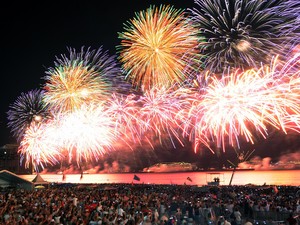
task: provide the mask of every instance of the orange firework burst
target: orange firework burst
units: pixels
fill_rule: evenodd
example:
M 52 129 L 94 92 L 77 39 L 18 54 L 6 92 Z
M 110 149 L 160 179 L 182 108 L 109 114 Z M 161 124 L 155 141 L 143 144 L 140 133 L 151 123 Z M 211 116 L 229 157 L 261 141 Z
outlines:
M 102 89 L 99 88 L 98 84 L 92 77 L 96 78 L 97 73 L 88 71 L 85 67 L 75 65 L 71 67 L 61 67 L 52 72 L 51 78 L 45 87 L 46 92 L 45 97 L 46 101 L 51 104 L 51 108 L 60 109 L 57 111 L 72 111 L 80 107 L 84 102 L 95 99 L 95 96 L 98 96 L 102 94 Z M 85 82 L 89 79 L 89 82 Z
M 109 92 L 111 84 L 108 78 L 111 78 L 117 72 L 116 65 L 112 57 L 108 57 L 107 52 L 101 53 L 100 49 L 96 52 L 87 50 L 85 53 L 84 50 L 77 54 L 71 48 L 70 53 L 70 59 L 63 55 L 63 59 L 58 59 L 54 68 L 50 68 L 47 72 L 47 76 L 45 77 L 46 83 L 44 87 L 45 91 L 45 101 L 56 111 L 68 112 L 67 111 L 72 112 L 80 108 L 84 104 L 105 100 L 110 92 Z
M 133 19 L 125 25 L 125 32 L 119 34 L 119 38 L 122 38 L 121 45 L 117 47 L 120 53 L 119 60 L 123 64 L 123 68 L 126 73 L 126 79 L 131 81 L 132 85 L 148 91 L 152 87 L 165 86 L 169 87 L 176 83 L 181 84 L 194 70 L 193 65 L 199 60 L 199 52 L 197 48 L 199 40 L 195 32 L 197 32 L 191 24 L 189 19 L 185 15 L 183 10 L 177 10 L 170 6 L 161 6 L 158 8 L 151 5 L 146 11 L 142 11 Z

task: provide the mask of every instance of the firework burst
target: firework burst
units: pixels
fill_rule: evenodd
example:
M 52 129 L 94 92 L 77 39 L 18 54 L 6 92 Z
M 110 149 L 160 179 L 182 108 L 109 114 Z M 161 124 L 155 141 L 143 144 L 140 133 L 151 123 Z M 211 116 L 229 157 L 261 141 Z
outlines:
M 76 53 L 75 49 L 69 49 L 70 55 L 69 59 L 66 55 L 62 55 L 61 59 L 57 58 L 54 68 L 50 68 L 46 73 L 47 75 L 43 78 L 47 81 L 44 86 L 45 92 L 45 101 L 56 111 L 73 111 L 80 108 L 82 104 L 91 103 L 97 101 L 101 101 L 107 98 L 111 94 L 110 89 L 111 85 L 108 77 L 115 77 L 119 71 L 117 68 L 113 57 L 109 57 L 106 52 L 102 52 L 102 47 L 97 51 L 93 50 L 93 51 L 82 49 L 80 53 Z
M 283 67 L 277 68 L 276 59 L 270 67 L 265 66 L 258 70 L 253 69 L 241 72 L 237 71 L 223 76 L 221 80 L 216 77 L 212 77 L 211 82 L 205 90 L 204 94 L 196 94 L 189 98 L 190 106 L 186 112 L 186 118 L 184 130 L 187 135 L 193 136 L 196 148 L 198 143 L 204 143 L 208 148 L 211 141 L 215 142 L 218 148 L 223 148 L 223 152 L 227 144 L 239 147 L 239 138 L 243 137 L 248 142 L 254 143 L 256 133 L 267 139 L 270 130 L 281 130 L 286 133 L 287 129 L 294 129 L 300 123 L 297 119 L 300 112 L 299 101 L 299 74 L 289 74 L 294 70 Z
M 180 139 L 181 138 L 178 132 L 179 128 L 178 127 L 179 125 L 175 119 L 177 113 L 180 109 L 180 105 L 175 97 L 177 92 L 173 88 L 157 87 L 153 87 L 153 88 L 145 92 L 143 96 L 141 96 L 139 100 L 139 104 L 141 104 L 141 108 L 138 114 L 138 118 L 140 118 L 139 128 L 144 137 L 150 137 L 149 140 L 154 136 L 159 137 L 160 144 L 164 138 L 169 138 L 175 148 L 174 140 L 173 142 L 174 137 L 178 141 L 183 145 Z
M 193 9 L 189 9 L 193 21 L 199 31 L 199 35 L 203 37 L 206 41 L 201 43 L 201 52 L 205 57 L 205 67 L 212 72 L 221 73 L 227 67 L 231 67 L 248 69 L 255 68 L 260 68 L 261 64 L 265 64 L 269 62 L 274 55 L 281 55 L 283 60 L 297 42 L 299 42 L 299 23 L 295 11 L 299 11 L 300 5 L 296 1 L 290 0 L 260 1 L 262 0 L 217 0 L 213 1 L 209 0 L 195 0 L 196 5 Z
M 25 160 L 25 168 L 29 168 L 31 165 L 37 172 L 41 166 L 43 169 L 47 164 L 54 165 L 59 163 L 58 159 L 63 157 L 57 145 L 57 139 L 58 139 L 56 126 L 50 120 L 43 123 L 36 124 L 38 123 L 32 123 L 27 129 L 18 149 L 18 153 L 20 153 L 21 163 Z
M 58 141 L 60 148 L 68 151 L 69 162 L 74 161 L 74 157 L 78 165 L 84 160 L 87 161 L 98 160 L 101 155 L 105 154 L 108 150 L 112 149 L 112 143 L 116 138 L 116 133 L 114 129 L 114 123 L 105 109 L 103 105 L 96 104 L 82 105 L 81 108 L 71 113 L 67 113 L 58 115 L 55 119 L 59 124 L 58 135 L 60 137 Z
M 132 94 L 124 96 L 125 95 L 118 95 L 114 93 L 111 98 L 108 99 L 106 103 L 107 108 L 107 112 L 110 116 L 114 122 L 115 126 L 115 131 L 118 137 L 124 137 L 126 143 L 133 142 L 139 142 L 141 138 L 138 130 L 139 118 L 137 117 L 139 109 L 137 102 L 138 96 Z
M 30 91 L 26 93 L 22 93 L 16 100 L 16 101 L 11 104 L 7 113 L 8 117 L 8 122 L 7 126 L 10 128 L 13 135 L 17 140 L 18 142 L 22 139 L 24 134 L 28 127 L 33 123 L 38 123 L 42 122 L 49 117 L 48 105 L 44 103 L 43 99 L 44 91 L 36 89 Z
M 121 40 L 121 44 L 117 48 L 120 54 L 119 57 L 121 63 L 126 74 L 126 80 L 130 80 L 134 86 L 143 90 L 148 90 L 153 87 L 162 86 L 171 86 L 176 83 L 179 84 L 185 80 L 189 73 L 194 70 L 190 62 L 194 60 L 197 61 L 198 53 L 197 47 L 199 39 L 196 34 L 196 30 L 191 25 L 183 10 L 179 10 L 175 9 L 171 6 L 162 6 L 158 7 L 150 6 L 147 10 L 136 13 L 136 17 L 131 20 L 125 26 L 125 32 L 118 34 Z

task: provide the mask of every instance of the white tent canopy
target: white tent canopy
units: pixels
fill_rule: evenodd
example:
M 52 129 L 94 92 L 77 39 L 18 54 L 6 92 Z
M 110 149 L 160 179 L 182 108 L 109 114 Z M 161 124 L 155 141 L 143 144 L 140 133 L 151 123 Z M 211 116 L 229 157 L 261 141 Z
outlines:
M 46 182 L 38 172 L 37 174 L 33 180 L 32 181 L 35 186 L 38 185 L 48 185 L 49 183 L 47 180 Z

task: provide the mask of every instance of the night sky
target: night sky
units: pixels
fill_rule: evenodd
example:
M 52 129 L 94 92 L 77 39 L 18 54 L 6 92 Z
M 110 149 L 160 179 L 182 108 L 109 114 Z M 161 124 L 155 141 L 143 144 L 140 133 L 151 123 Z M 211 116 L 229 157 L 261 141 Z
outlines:
M 110 55 L 116 54 L 116 45 L 121 44 L 117 33 L 123 31 L 123 23 L 134 17 L 136 12 L 147 9 L 151 5 L 169 4 L 177 8 L 190 8 L 194 6 L 193 0 L 163 1 L 137 0 L 124 0 L 122 1 L 112 1 L 98 2 L 97 5 L 82 1 L 78 3 L 73 2 L 67 6 L 63 5 L 59 2 L 52 1 L 35 3 L 9 3 L 6 6 L 2 5 L 1 15 L 1 37 L 2 41 L 1 48 L 1 76 L 2 80 L 1 84 L 0 135 L 0 146 L 10 143 L 15 143 L 7 127 L 7 112 L 9 108 L 9 104 L 13 103 L 22 92 L 27 92 L 34 89 L 42 87 L 43 83 L 42 77 L 45 76 L 45 71 L 50 67 L 54 66 L 55 56 L 67 53 L 67 47 L 71 47 L 79 50 L 83 46 L 90 47 L 93 49 L 97 49 L 102 46 L 104 50 L 108 50 Z M 298 152 L 298 136 L 294 135 L 287 137 L 280 135 L 275 132 L 274 136 L 277 142 L 272 142 L 269 140 L 261 140 L 260 143 L 253 146 L 246 144 L 248 150 L 256 149 L 254 153 L 264 157 L 270 156 L 273 157 L 278 156 L 287 152 Z M 175 152 L 164 152 L 165 161 L 181 151 L 180 158 L 184 154 L 190 159 L 195 158 L 193 151 L 187 153 L 178 148 Z M 207 149 L 200 157 L 214 157 Z M 159 153 L 164 150 L 158 150 Z M 155 156 L 152 160 L 155 162 Z
M 7 112 L 9 108 L 9 104 L 13 103 L 22 92 L 26 93 L 32 89 L 41 88 L 44 83 L 42 78 L 48 68 L 54 66 L 55 56 L 62 54 L 67 54 L 67 47 L 74 48 L 79 51 L 82 46 L 89 47 L 96 50 L 100 47 L 108 51 L 110 56 L 116 54 L 116 45 L 121 44 L 117 33 L 123 31 L 123 23 L 134 17 L 136 12 L 147 9 L 151 5 L 170 4 L 177 8 L 185 9 L 194 5 L 193 1 L 163 1 L 144 1 L 134 0 L 130 1 L 111 2 L 112 6 L 109 6 L 107 2 L 103 5 L 98 5 L 82 3 L 73 3 L 67 6 L 62 5 L 51 1 L 43 3 L 39 5 L 33 3 L 8 5 L 2 7 L 1 20 L 1 31 L 2 35 L 1 56 L 2 73 L 1 92 L 1 111 L 0 123 L 1 135 L 0 146 L 15 140 L 10 138 L 9 131 L 6 127 L 7 121 Z

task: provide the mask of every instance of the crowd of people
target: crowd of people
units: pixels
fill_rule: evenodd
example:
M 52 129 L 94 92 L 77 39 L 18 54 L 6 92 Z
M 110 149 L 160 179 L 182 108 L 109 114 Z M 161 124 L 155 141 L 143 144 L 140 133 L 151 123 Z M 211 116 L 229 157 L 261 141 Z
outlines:
M 21 225 L 95 225 L 99 224 L 108 225 L 116 224 L 121 225 L 164 225 L 168 224 L 185 225 L 248 225 L 261 223 L 256 216 L 270 213 L 286 215 L 280 222 L 266 216 L 261 220 L 265 224 L 298 224 L 297 217 L 300 213 L 300 187 L 294 186 L 279 186 L 275 188 L 271 186 L 205 186 L 201 187 L 188 185 L 163 185 L 141 184 L 93 184 L 89 185 L 61 184 L 50 184 L 44 189 L 37 189 L 30 191 L 19 189 L 1 189 L 0 198 L 0 224 Z

